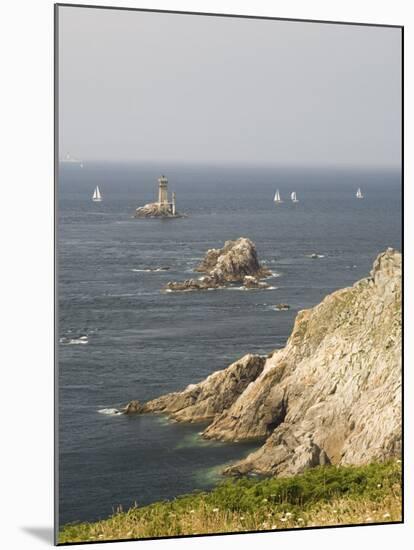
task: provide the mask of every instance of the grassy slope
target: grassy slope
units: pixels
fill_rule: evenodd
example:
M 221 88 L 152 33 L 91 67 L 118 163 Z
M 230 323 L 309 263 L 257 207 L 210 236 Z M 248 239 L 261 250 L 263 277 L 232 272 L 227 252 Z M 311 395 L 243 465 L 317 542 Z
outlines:
M 87 541 L 234 532 L 332 525 L 354 524 L 401 521 L 401 465 L 400 460 L 386 463 L 357 467 L 321 467 L 291 478 L 270 478 L 258 481 L 249 479 L 228 480 L 210 492 L 200 492 L 142 507 L 135 507 L 126 512 L 120 512 L 105 520 L 93 523 L 68 524 L 61 529 L 59 543 Z

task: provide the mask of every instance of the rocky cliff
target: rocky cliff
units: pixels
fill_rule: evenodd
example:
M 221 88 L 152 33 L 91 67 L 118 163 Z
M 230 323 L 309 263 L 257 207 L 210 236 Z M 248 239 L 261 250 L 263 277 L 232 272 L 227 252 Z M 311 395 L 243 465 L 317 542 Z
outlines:
M 263 438 L 263 445 L 244 459 L 226 469 L 225 473 L 238 474 L 253 472 L 264 474 L 292 475 L 321 464 L 362 464 L 399 455 L 401 448 L 401 254 L 391 248 L 376 258 L 370 276 L 357 282 L 351 287 L 334 292 L 313 308 L 298 313 L 292 333 L 283 349 L 277 350 L 266 357 L 247 355 L 226 369 L 212 374 L 205 380 L 184 390 L 158 398 L 144 405 L 140 412 L 165 412 L 182 421 L 212 420 L 203 433 L 203 437 L 232 441 Z M 217 263 L 211 253 L 211 262 L 204 267 L 214 269 Z
M 213 373 L 200 383 L 196 384 L 191 384 L 183 391 L 165 395 L 146 403 L 140 412 L 162 412 L 167 413 L 176 420 L 193 422 L 198 421 L 212 420 L 219 414 L 231 407 L 246 389 L 251 382 L 257 378 L 263 369 L 265 358 L 257 355 L 248 354 L 225 369 Z
M 183 281 L 175 282 L 169 282 L 166 286 L 166 290 L 178 291 L 181 290 L 205 290 L 211 288 L 219 288 L 229 284 L 236 283 L 242 284 L 247 288 L 268 288 L 267 283 L 259 280 L 272 274 L 269 270 L 260 265 L 255 245 L 250 239 L 242 237 L 233 241 L 226 241 L 222 249 L 212 249 L 208 250 L 204 258 L 194 270 L 205 274 L 206 275 L 195 280 L 194 278 Z

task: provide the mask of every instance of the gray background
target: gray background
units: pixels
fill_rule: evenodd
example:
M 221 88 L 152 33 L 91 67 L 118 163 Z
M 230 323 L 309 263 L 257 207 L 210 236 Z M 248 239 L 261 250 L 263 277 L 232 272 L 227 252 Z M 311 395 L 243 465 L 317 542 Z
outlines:
M 308 165 L 399 166 L 401 151 L 401 29 L 187 15 L 61 7 L 59 11 L 59 89 L 60 157 L 67 154 L 84 160 L 198 162 L 230 162 Z

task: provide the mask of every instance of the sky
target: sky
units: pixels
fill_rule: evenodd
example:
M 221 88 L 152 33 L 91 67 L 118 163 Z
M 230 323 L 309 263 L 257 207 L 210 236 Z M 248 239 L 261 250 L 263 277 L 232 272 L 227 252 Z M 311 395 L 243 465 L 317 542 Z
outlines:
M 395 167 L 401 164 L 401 29 L 395 28 L 236 18 L 68 7 L 61 6 L 59 13 L 59 154 L 86 160 L 140 162 L 237 163 L 306 166 L 330 166 Z

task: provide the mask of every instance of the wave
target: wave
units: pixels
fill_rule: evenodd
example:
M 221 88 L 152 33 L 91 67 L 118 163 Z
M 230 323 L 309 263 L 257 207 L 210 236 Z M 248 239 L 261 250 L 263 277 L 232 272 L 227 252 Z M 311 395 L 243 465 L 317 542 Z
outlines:
M 168 267 L 156 267 L 158 268 L 153 268 L 135 269 L 136 268 L 130 270 L 133 272 L 161 272 L 168 271 L 171 269 Z
M 89 343 L 88 336 L 79 336 L 81 337 L 75 338 L 61 337 L 58 342 L 64 345 L 85 345 Z
M 97 411 L 98 413 L 111 416 L 115 416 L 122 415 L 123 413 L 117 409 L 115 408 L 104 408 Z
M 276 278 L 277 278 L 281 276 L 281 273 L 275 271 L 271 271 L 270 274 L 263 278 L 267 279 Z
M 164 293 L 180 293 L 201 292 L 211 291 L 224 290 L 228 290 L 235 287 L 231 287 L 219 286 L 221 287 L 211 288 L 189 288 L 181 290 L 177 290 L 166 288 L 168 289 L 162 289 L 163 294 Z
M 257 287 L 259 288 L 248 288 L 244 286 L 240 286 L 236 287 L 232 286 L 234 287 L 221 287 L 224 288 L 227 290 L 236 290 L 243 291 L 262 290 L 277 290 L 278 288 L 279 287 L 273 286 L 271 286 L 263 288 Z

